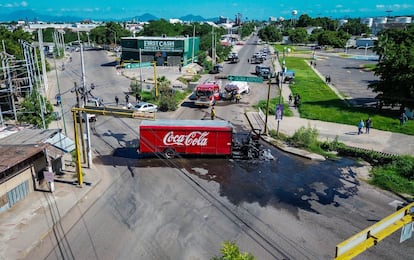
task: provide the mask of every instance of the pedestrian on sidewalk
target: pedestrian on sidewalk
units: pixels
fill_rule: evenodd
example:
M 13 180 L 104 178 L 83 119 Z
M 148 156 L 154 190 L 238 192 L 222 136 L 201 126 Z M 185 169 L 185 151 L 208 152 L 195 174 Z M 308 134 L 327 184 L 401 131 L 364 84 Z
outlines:
M 116 95 L 115 98 L 116 105 L 117 107 L 119 103 L 119 99 Z
M 61 97 L 58 93 L 56 96 L 56 106 L 62 105 L 61 104 Z
M 370 129 L 372 126 L 372 121 L 370 117 L 369 116 L 367 120 L 366 118 L 365 125 L 366 130 L 365 133 L 368 134 L 369 134 L 370 130 Z
M 293 98 L 291 92 L 289 95 L 289 105 L 291 103 Z
M 400 120 L 400 124 L 401 126 L 405 124 L 405 123 L 408 119 L 408 117 L 404 114 L 406 113 L 402 112 L 399 119 Z
M 214 106 L 212 106 L 211 111 L 211 120 L 214 120 L 216 116 L 216 112 Z
M 137 102 L 140 102 L 141 100 L 141 95 L 138 93 L 136 93 L 135 96 Z
M 129 102 L 129 95 L 127 94 L 126 93 L 125 98 L 126 104 L 130 103 Z
M 362 132 L 363 127 L 364 129 L 364 121 L 361 119 L 358 124 L 358 134 L 359 136 Z

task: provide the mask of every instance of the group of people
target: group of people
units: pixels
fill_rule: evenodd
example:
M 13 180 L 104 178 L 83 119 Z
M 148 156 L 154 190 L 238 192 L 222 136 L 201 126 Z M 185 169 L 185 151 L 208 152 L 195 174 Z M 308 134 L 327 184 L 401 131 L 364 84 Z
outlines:
M 326 75 L 325 77 L 325 81 L 328 85 L 331 81 L 331 76 L 330 75 Z
M 132 106 L 129 101 L 129 96 L 128 92 L 125 96 L 125 100 L 127 107 L 128 107 Z M 140 102 L 141 100 L 141 95 L 138 93 L 135 94 L 136 102 Z M 115 101 L 117 107 L 119 104 L 119 97 L 117 96 L 115 96 Z
M 407 115 L 403 112 L 402 112 L 399 118 L 400 124 L 401 126 L 405 124 L 405 123 L 408 119 Z
M 298 94 L 296 94 L 294 98 L 294 105 L 295 107 L 299 107 L 301 99 L 300 95 Z M 292 94 L 289 94 L 289 104 L 292 103 L 293 98 Z
M 364 121 L 365 120 L 361 119 L 358 124 L 358 135 L 363 133 L 363 129 L 365 126 L 365 133 L 369 135 L 370 129 L 372 126 L 372 119 L 370 117 L 366 119 L 364 123 Z

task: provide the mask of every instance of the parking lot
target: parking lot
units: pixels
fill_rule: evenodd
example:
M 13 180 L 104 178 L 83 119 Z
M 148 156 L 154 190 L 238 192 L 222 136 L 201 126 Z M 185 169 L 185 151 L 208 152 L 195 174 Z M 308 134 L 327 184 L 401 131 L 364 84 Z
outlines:
M 377 60 L 369 60 L 372 54 L 365 56 L 363 50 L 354 50 L 355 54 L 350 55 L 351 58 L 345 58 L 341 57 L 337 54 L 320 51 L 316 51 L 316 64 L 315 69 L 323 76 L 330 76 L 331 80 L 331 85 L 337 89 L 351 104 L 358 106 L 372 106 L 376 105 L 375 98 L 377 94 L 368 88 L 369 83 L 376 81 L 378 78 L 373 72 L 363 68 L 363 64 L 376 64 Z

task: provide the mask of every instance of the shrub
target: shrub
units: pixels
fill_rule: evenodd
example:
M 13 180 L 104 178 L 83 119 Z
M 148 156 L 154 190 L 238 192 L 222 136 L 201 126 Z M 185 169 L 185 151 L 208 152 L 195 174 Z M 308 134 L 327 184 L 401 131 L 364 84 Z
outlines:
M 161 95 L 159 101 L 159 110 L 162 111 L 174 111 L 177 109 L 177 105 L 175 100 L 174 95 Z
M 390 167 L 394 168 L 397 173 L 401 176 L 406 178 L 410 180 L 414 180 L 414 158 L 409 156 L 397 156 L 392 162 L 390 166 Z
M 303 127 L 297 130 L 291 138 L 290 140 L 296 144 L 302 147 L 308 148 L 318 146 L 319 148 L 318 139 L 318 130 L 309 126 L 307 128 Z

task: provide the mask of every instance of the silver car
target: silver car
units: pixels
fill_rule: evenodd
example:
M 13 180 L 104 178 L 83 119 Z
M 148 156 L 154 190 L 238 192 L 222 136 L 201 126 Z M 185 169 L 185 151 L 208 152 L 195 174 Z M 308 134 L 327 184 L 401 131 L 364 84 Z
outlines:
M 136 111 L 145 112 L 151 112 L 149 113 L 157 112 L 158 108 L 157 105 L 151 103 L 145 102 L 139 102 L 132 108 Z

